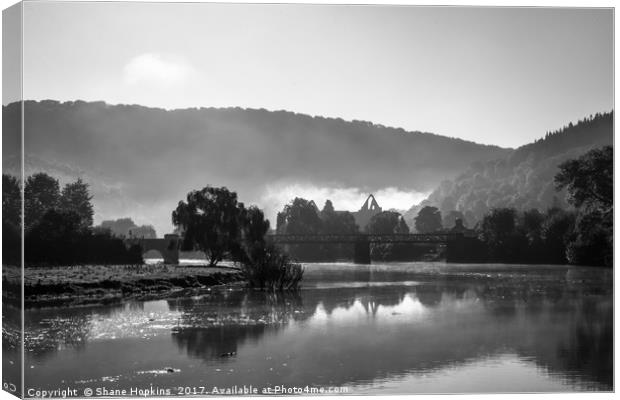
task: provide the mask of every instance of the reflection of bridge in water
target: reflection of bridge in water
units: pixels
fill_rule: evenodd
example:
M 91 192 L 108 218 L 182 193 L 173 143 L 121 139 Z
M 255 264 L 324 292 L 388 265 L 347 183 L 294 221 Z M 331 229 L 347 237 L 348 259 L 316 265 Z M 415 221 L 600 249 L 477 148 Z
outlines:
M 273 234 L 267 236 L 268 240 L 276 244 L 288 245 L 313 244 L 344 244 L 348 243 L 354 245 L 354 263 L 367 264 L 371 263 L 370 254 L 370 244 L 377 244 L 391 243 L 408 244 L 424 243 L 431 244 L 445 244 L 447 247 L 447 261 L 456 262 L 463 258 L 463 253 L 465 250 L 466 236 L 462 233 L 448 232 L 450 233 L 384 234 Z

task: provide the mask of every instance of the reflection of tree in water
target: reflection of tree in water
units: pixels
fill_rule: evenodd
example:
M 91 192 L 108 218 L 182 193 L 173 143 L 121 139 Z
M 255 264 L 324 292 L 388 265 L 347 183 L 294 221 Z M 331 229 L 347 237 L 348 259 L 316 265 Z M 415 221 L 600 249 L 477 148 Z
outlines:
M 609 284 L 598 284 L 593 285 L 579 277 L 577 286 L 560 279 L 553 282 L 542 282 L 536 279 L 516 281 L 512 280 L 497 280 L 481 285 L 471 285 L 470 289 L 482 300 L 486 308 L 498 322 L 513 323 L 527 317 L 527 326 L 533 326 L 533 321 L 545 324 L 561 326 L 563 335 L 559 337 L 538 336 L 530 343 L 515 347 L 516 352 L 521 356 L 533 360 L 540 366 L 553 373 L 560 373 L 568 380 L 581 384 L 584 378 L 610 388 L 613 384 L 613 311 L 610 301 L 599 296 L 609 294 Z M 416 293 L 423 304 L 431 306 L 421 293 L 420 288 L 416 288 Z M 435 292 L 449 293 L 449 288 L 435 288 Z M 440 295 L 435 295 L 435 299 L 441 299 Z
M 576 352 L 560 352 L 561 356 L 566 355 L 565 362 L 569 370 L 578 370 L 592 377 L 598 381 L 612 387 L 613 383 L 613 313 L 611 303 L 601 311 L 594 302 L 590 302 L 584 301 L 583 317 L 577 325 L 575 334 L 573 338 L 574 342 L 569 347 L 576 348 Z
M 353 306 L 359 301 L 368 315 L 375 315 L 379 306 L 393 306 L 401 303 L 406 294 L 412 291 L 411 287 L 401 286 L 368 286 L 366 287 L 345 287 L 327 290 L 310 290 L 304 291 L 303 302 L 306 316 L 311 316 L 320 304 L 327 315 L 331 315 L 335 309 L 341 308 L 346 310 Z
M 444 293 L 448 287 L 441 287 L 437 285 L 421 285 L 415 288 L 415 292 L 416 296 L 420 303 L 427 307 L 432 307 L 437 306 L 441 301 Z
M 300 295 L 296 293 L 273 293 L 257 291 L 216 291 L 204 297 L 197 299 L 181 299 L 168 301 L 171 310 L 179 311 L 183 313 L 180 319 L 179 326 L 173 329 L 173 339 L 179 347 L 185 349 L 190 356 L 200 358 L 209 359 L 234 356 L 239 345 L 249 340 L 256 340 L 269 331 L 276 331 L 282 326 L 287 324 L 292 320 L 299 320 L 305 315 Z
M 372 326 L 352 336 L 344 333 L 339 345 L 341 352 L 349 357 L 355 370 L 347 370 L 347 375 L 362 379 L 375 379 L 390 375 L 410 372 L 424 374 L 512 352 L 527 362 L 532 361 L 557 377 L 582 388 L 589 386 L 594 389 L 611 388 L 613 374 L 612 307 L 601 304 L 601 298 L 589 299 L 586 293 L 574 293 L 568 288 L 561 289 L 562 282 L 546 289 L 532 285 L 521 285 L 512 292 L 498 282 L 490 290 L 484 285 L 455 285 L 445 282 L 439 285 L 425 284 L 414 287 L 415 296 L 426 307 L 443 316 L 424 324 L 403 324 L 386 339 L 379 348 L 366 345 L 381 335 L 381 328 Z M 465 307 L 454 307 L 451 302 L 466 300 Z M 332 368 L 335 377 L 339 368 Z M 522 389 L 527 390 L 527 381 Z
M 302 306 L 301 296 L 294 292 L 277 293 L 249 290 L 215 290 L 208 294 L 197 298 L 172 299 L 167 301 L 170 310 L 182 312 L 182 320 L 186 325 L 201 326 L 210 326 L 240 319 L 280 323 L 287 322 L 288 317 L 294 314 L 294 310 L 299 310 Z
M 584 376 L 611 389 L 613 385 L 613 309 L 611 301 L 603 303 L 591 298 L 584 298 L 575 304 L 577 317 L 567 334 L 565 341 L 560 341 L 552 357 L 540 360 L 540 364 L 552 371 L 568 372 L 568 378 L 579 378 Z
M 268 330 L 273 330 L 278 328 L 264 325 L 260 325 L 227 325 L 215 326 L 207 328 L 203 327 L 193 327 L 183 328 L 177 331 L 173 332 L 173 339 L 179 348 L 185 349 L 189 356 L 206 360 L 229 357 L 236 354 L 238 346 L 249 339 L 256 340 L 262 336 Z
M 388 307 L 391 306 L 395 306 L 401 304 L 406 294 L 411 290 L 403 287 L 399 288 L 387 287 L 370 287 L 367 294 L 362 295 L 357 298 L 364 308 L 367 314 L 375 316 L 380 306 Z
M 405 294 L 410 292 L 427 308 L 446 314 L 446 326 L 412 327 L 408 336 L 413 346 L 402 348 L 402 341 L 394 337 L 383 344 L 380 350 L 365 346 L 362 338 L 358 344 L 352 336 L 340 345 L 344 354 L 352 353 L 347 348 L 349 341 L 359 348 L 360 362 L 367 367 L 356 367 L 356 374 L 367 379 L 376 379 L 378 371 L 401 373 L 405 371 L 425 373 L 474 361 L 480 358 L 513 352 L 527 360 L 531 360 L 549 372 L 582 388 L 589 385 L 595 389 L 612 388 L 613 371 L 612 306 L 606 304 L 605 296 L 609 295 L 608 284 L 595 284 L 589 286 L 580 280 L 577 285 L 561 280 L 543 282 L 509 279 L 488 279 L 482 282 L 456 282 L 448 279 L 409 287 L 386 287 L 355 289 L 339 289 L 341 296 L 322 300 L 329 315 L 337 307 L 349 308 L 358 298 L 369 314 L 375 314 L 379 305 L 400 305 Z M 459 300 L 471 301 L 481 305 L 480 311 L 462 314 L 450 304 Z
M 320 304 L 328 315 L 338 308 L 350 309 L 358 300 L 369 315 L 375 315 L 379 306 L 393 306 L 401 303 L 410 288 L 400 287 L 367 287 L 361 293 L 359 288 L 344 288 L 328 292 L 333 295 L 326 296 L 327 292 L 323 290 L 315 291 L 311 290 L 303 292 L 303 302 L 300 293 L 269 293 L 258 291 L 215 291 L 207 296 L 197 299 L 177 299 L 168 301 L 170 309 L 182 312 L 178 327 L 173 329 L 173 337 L 176 344 L 187 351 L 190 356 L 210 359 L 228 356 L 236 352 L 239 345 L 249 340 L 256 340 L 270 332 L 274 332 L 292 321 L 300 322 L 312 317 Z

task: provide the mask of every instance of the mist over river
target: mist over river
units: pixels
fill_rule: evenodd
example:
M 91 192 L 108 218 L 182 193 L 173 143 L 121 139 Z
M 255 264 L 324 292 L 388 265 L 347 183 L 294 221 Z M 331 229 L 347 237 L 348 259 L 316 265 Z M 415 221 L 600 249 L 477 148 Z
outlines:
M 333 264 L 307 264 L 302 290 L 298 293 L 274 294 L 233 287 L 206 289 L 168 300 L 132 301 L 117 305 L 35 309 L 26 309 L 26 389 L 76 388 L 81 395 L 86 388 L 113 390 L 155 387 L 179 391 L 239 387 L 345 387 L 349 394 L 569 391 L 580 390 L 613 390 L 613 323 L 612 270 L 569 266 L 420 263 L 379 263 L 371 265 Z

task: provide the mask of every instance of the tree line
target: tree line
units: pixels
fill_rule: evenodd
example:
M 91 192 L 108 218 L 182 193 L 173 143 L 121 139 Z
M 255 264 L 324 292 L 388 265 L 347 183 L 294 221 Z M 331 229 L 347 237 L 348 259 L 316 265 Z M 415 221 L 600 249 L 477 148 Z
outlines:
M 611 266 L 613 261 L 613 148 L 608 146 L 591 150 L 579 157 L 560 164 L 558 173 L 553 177 L 556 190 L 566 190 L 569 208 L 551 207 L 544 212 L 534 209 L 520 211 L 511 207 L 492 208 L 474 228 L 478 241 L 473 243 L 469 250 L 477 260 L 483 262 L 575 264 L 580 265 Z M 430 232 L 443 230 L 441 213 L 437 207 L 425 206 L 419 213 L 415 220 L 418 232 Z M 462 218 L 462 214 L 454 210 L 449 217 Z
M 46 173 L 36 173 L 26 178 L 24 186 L 24 261 L 27 266 L 48 264 L 53 265 L 72 265 L 89 263 L 108 264 L 142 263 L 141 248 L 126 248 L 122 240 L 115 237 L 107 230 L 93 228 L 93 206 L 88 184 L 81 179 L 68 183 L 61 189 L 59 181 Z M 20 264 L 21 260 L 21 190 L 19 178 L 3 173 L 2 205 L 3 209 L 3 251 L 5 262 Z

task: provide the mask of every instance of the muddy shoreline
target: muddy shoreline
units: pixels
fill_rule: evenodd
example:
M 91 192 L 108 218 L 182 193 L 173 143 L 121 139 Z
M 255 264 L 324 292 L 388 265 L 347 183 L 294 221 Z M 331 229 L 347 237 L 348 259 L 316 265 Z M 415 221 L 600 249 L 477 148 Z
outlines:
M 188 295 L 202 289 L 224 285 L 242 285 L 246 282 L 239 270 L 228 266 L 217 267 L 195 266 L 136 265 L 90 266 L 52 267 L 43 267 L 25 268 L 24 273 L 24 307 L 33 308 L 119 303 L 130 299 L 148 300 Z M 3 301 L 9 305 L 22 306 L 19 294 L 21 290 L 20 273 L 19 267 L 3 266 Z

